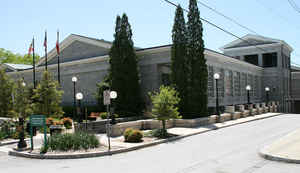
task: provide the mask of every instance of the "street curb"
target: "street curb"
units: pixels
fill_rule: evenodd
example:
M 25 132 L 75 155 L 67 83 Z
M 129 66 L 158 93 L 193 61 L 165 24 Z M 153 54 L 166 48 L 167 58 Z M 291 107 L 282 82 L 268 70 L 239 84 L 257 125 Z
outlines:
M 12 140 L 4 142 L 0 142 L 0 148 L 2 146 L 14 144 L 19 142 L 19 141 L 17 138 L 16 140 Z M 28 141 L 31 139 L 28 138 L 23 140 Z
M 280 113 L 266 117 L 263 117 L 243 122 L 241 122 L 234 124 L 225 125 L 221 127 L 217 127 L 213 126 L 213 124 L 202 127 L 207 127 L 208 129 L 203 131 L 191 133 L 186 135 L 171 137 L 172 138 L 158 140 L 150 143 L 140 145 L 127 148 L 119 149 L 110 151 L 100 152 L 83 153 L 77 154 L 57 154 L 53 155 L 37 154 L 25 153 L 13 151 L 9 151 L 8 155 L 22 157 L 34 159 L 73 159 L 86 158 L 95 157 L 106 156 L 114 154 L 118 154 L 122 153 L 136 150 L 156 145 L 164 143 L 166 143 L 174 141 L 188 137 L 215 130 L 236 125 L 254 121 L 273 117 L 281 115 L 283 115 L 283 113 Z
M 277 161 L 281 162 L 290 163 L 300 164 L 300 160 L 296 159 L 291 159 L 278 156 L 270 154 L 265 150 L 270 146 L 266 147 L 260 150 L 259 153 L 260 156 L 265 159 L 273 161 Z

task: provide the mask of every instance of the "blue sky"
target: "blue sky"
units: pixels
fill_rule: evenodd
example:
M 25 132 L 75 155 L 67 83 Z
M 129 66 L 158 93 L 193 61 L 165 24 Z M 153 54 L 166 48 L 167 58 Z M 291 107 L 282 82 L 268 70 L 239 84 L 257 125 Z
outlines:
M 125 12 L 128 16 L 133 30 L 133 38 L 136 46 L 141 47 L 149 47 L 162 45 L 171 43 L 171 32 L 173 23 L 175 8 L 167 3 L 163 0 L 131 0 L 127 1 L 115 0 L 83 0 L 85 1 L 71 0 L 11 0 L 1 2 L 0 11 L 1 20 L 0 31 L 0 48 L 4 48 L 13 52 L 23 54 L 27 53 L 33 35 L 36 39 L 36 52 L 43 56 L 43 46 L 44 33 L 47 28 L 48 35 L 48 45 L 49 49 L 55 47 L 57 29 L 60 30 L 61 40 L 65 38 L 71 33 L 113 41 L 113 34 L 116 15 L 121 15 Z M 244 0 L 240 1 L 234 0 L 200 0 L 205 3 L 253 30 L 263 36 L 284 40 L 294 48 L 294 52 L 292 55 L 292 61 L 296 63 L 300 64 L 300 40 L 298 35 L 300 28 L 300 23 L 296 22 L 300 20 L 300 13 L 298 13 L 289 5 L 288 0 L 275 0 L 271 1 L 257 0 Z M 229 42 L 235 40 L 235 38 L 203 22 L 204 28 L 204 34 L 205 46 L 210 49 L 220 51 L 219 48 Z M 200 11 L 200 16 L 239 36 L 243 36 L 250 32 L 233 23 L 198 4 Z M 176 3 L 180 3 L 184 8 L 188 8 L 188 0 L 170 0 Z M 300 2 L 298 1 L 298 5 L 300 8 Z

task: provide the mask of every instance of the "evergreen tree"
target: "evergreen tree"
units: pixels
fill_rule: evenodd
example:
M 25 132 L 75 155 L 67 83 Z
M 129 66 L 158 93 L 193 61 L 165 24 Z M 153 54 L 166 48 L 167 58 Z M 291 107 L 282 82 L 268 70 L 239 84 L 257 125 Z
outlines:
M 34 89 L 33 94 L 33 100 L 36 100 L 33 104 L 33 109 L 35 114 L 41 114 L 46 116 L 47 117 L 55 117 L 60 118 L 63 114 L 62 107 L 61 109 L 60 105 L 62 98 L 63 91 L 59 90 L 58 91 L 59 86 L 58 82 L 52 79 L 51 74 L 47 71 L 46 70 L 43 74 L 42 80 L 41 80 L 36 89 Z
M 190 114 L 188 114 L 186 118 L 192 118 L 202 116 L 207 116 L 208 112 L 207 111 L 207 78 L 208 74 L 207 70 L 206 61 L 204 55 L 204 42 L 202 38 L 203 34 L 202 22 L 200 20 L 200 13 L 198 9 L 196 0 L 190 0 L 188 17 L 187 28 L 187 39 L 188 39 L 187 43 L 188 63 L 190 67 L 190 79 L 189 84 L 190 86 L 188 94 L 189 94 L 189 110 Z
M 111 90 L 117 91 L 118 95 L 117 99 L 115 101 L 116 111 L 121 115 L 130 116 L 134 116 L 139 115 L 142 111 L 143 107 L 143 103 L 140 90 L 139 76 L 138 71 L 137 56 L 135 53 L 134 45 L 132 39 L 132 32 L 131 27 L 128 21 L 128 17 L 124 13 L 122 17 L 117 16 L 115 34 L 113 44 L 109 53 L 110 57 L 110 70 Z
M 189 68 L 186 61 L 187 56 L 187 52 L 186 46 L 187 42 L 186 33 L 186 26 L 182 8 L 179 5 L 176 10 L 173 28 L 172 33 L 172 39 L 173 43 L 171 49 L 171 79 L 173 84 L 175 84 L 175 87 L 179 94 L 180 100 L 179 105 L 178 103 L 180 114 L 184 115 L 189 112 L 188 109 L 188 97 L 187 99 L 188 91 L 188 85 L 187 85 L 189 77 Z
M 8 75 L 5 73 L 5 69 L 0 69 L 0 117 L 5 117 L 9 116 L 9 114 L 12 109 L 12 97 L 13 87 L 13 83 L 10 79 Z

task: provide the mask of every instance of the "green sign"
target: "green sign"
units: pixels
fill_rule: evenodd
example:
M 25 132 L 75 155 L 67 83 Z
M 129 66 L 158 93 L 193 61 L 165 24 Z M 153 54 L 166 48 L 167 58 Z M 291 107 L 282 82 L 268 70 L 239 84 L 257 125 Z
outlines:
M 32 127 L 41 127 L 45 125 L 46 123 L 45 116 L 43 115 L 33 115 L 31 116 L 30 117 L 30 123 Z
M 31 115 L 30 118 L 30 129 L 31 145 L 31 150 L 33 150 L 33 129 L 31 128 L 36 127 L 43 127 L 44 131 L 44 146 L 48 145 L 47 144 L 47 134 L 46 119 L 44 115 Z

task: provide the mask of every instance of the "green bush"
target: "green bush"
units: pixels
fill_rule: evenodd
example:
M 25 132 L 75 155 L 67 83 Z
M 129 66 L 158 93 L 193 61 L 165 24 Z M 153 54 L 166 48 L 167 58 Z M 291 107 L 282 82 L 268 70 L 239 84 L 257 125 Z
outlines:
M 107 119 L 107 112 L 104 112 L 100 113 L 101 120 L 102 119 Z M 118 118 L 120 116 L 118 114 L 114 114 L 115 118 Z M 111 118 L 111 117 L 110 116 L 110 118 Z
M 68 134 L 59 134 L 51 136 L 48 141 L 48 145 L 50 150 L 55 151 L 68 151 L 72 150 L 74 151 L 84 149 L 86 150 L 99 147 L 99 141 L 95 135 L 88 134 L 83 132 L 76 132 L 78 133 Z
M 139 130 L 135 130 L 130 128 L 127 128 L 124 133 L 123 135 L 125 140 L 125 142 L 133 142 L 133 143 L 137 142 L 141 142 L 143 137 L 143 133 Z

